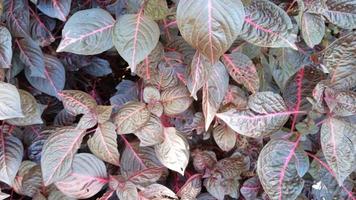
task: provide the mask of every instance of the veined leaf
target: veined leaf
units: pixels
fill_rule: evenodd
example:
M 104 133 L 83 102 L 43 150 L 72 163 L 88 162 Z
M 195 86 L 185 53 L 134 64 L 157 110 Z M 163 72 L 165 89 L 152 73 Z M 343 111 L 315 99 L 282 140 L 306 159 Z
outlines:
M 214 126 L 213 135 L 214 139 L 218 146 L 224 151 L 229 151 L 235 146 L 236 140 L 236 134 L 232 129 L 225 125 L 219 125 L 215 127 Z
M 207 81 L 203 87 L 203 97 L 202 102 L 203 110 L 205 121 L 205 130 L 209 130 L 208 129 L 216 114 L 219 109 L 228 88 L 229 78 L 228 72 L 226 70 L 224 65 L 220 62 L 217 62 L 213 67 L 209 77 Z
M 209 169 L 209 170 L 213 168 L 217 161 L 217 159 L 215 153 L 212 151 L 203 151 L 199 149 L 197 149 L 193 151 L 192 150 L 191 155 L 193 159 L 193 165 L 196 171 L 202 174 L 204 173 L 205 169 Z
M 241 185 L 240 192 L 245 199 L 248 200 L 253 200 L 257 199 L 257 197 L 258 193 L 262 190 L 262 186 L 261 185 L 258 177 L 256 176 L 253 177 L 248 179 Z
M 12 0 L 7 0 L 2 2 L 4 2 L 4 10 L 5 10 L 4 14 L 6 21 L 7 27 L 13 35 L 15 37 L 28 37 L 29 35 L 30 26 L 30 21 L 29 8 L 28 1 Z
M 128 181 L 120 184 L 122 185 L 116 189 L 116 194 L 119 199 L 132 200 L 140 200 L 138 193 L 137 188 L 134 183 Z
M 176 115 L 181 113 L 188 109 L 191 104 L 193 100 L 190 96 L 189 92 L 186 87 L 182 86 L 179 86 L 175 87 L 171 87 L 163 91 L 161 95 L 161 100 L 162 104 L 164 107 L 164 113 L 168 115 Z
M 96 101 L 88 94 L 82 91 L 78 90 L 64 90 L 58 95 L 60 96 L 63 103 L 64 108 L 71 114 L 73 115 L 86 114 L 91 113 L 95 113 L 95 109 L 97 105 Z
M 58 58 L 55 57 L 47 54 L 44 55 L 45 67 L 45 78 L 37 77 L 32 76 L 31 73 L 30 69 L 26 68 L 25 69 L 25 74 L 27 79 L 33 87 L 34 87 L 40 91 L 52 96 L 58 97 L 58 93 L 62 91 L 64 87 L 65 83 L 65 70 L 63 65 Z
M 41 107 L 37 104 L 36 100 L 29 92 L 22 90 L 18 90 L 20 95 L 22 112 L 24 115 L 23 117 L 8 119 L 9 120 L 5 120 L 10 124 L 18 126 L 24 126 L 36 124 L 42 124 L 43 122 L 41 118 L 42 113 L 43 111 Z
M 37 0 L 37 6 L 40 11 L 47 15 L 51 17 L 56 18 L 62 21 L 66 21 L 66 17 L 67 17 L 69 13 L 72 0 Z
M 355 126 L 346 122 L 334 118 L 330 118 L 322 125 L 321 132 L 321 144 L 324 156 L 331 169 L 335 172 L 337 181 L 341 187 L 345 179 L 355 170 L 356 156 L 355 147 L 356 149 L 356 138 L 355 134 L 356 130 Z
M 206 57 L 202 54 L 198 52 L 196 52 L 194 56 L 190 65 L 190 69 L 188 78 L 187 83 L 187 88 L 188 88 L 190 92 L 192 97 L 196 100 L 197 100 L 197 93 L 204 85 L 208 78 L 213 66 Z
M 64 179 L 71 171 L 72 164 L 74 155 L 79 148 L 81 143 L 84 136 L 84 130 L 80 130 L 68 127 L 64 127 L 59 129 L 48 138 L 45 143 L 42 150 L 41 165 L 43 176 L 44 185 L 50 185 L 50 184 Z
M 161 122 L 160 118 L 154 115 L 151 115 L 149 120 L 146 124 L 146 125 L 134 132 L 136 133 L 134 133 L 140 140 L 140 146 L 152 146 L 160 143 L 163 142 L 164 138 L 163 131 L 163 126 Z
M 156 182 L 161 176 L 163 172 L 163 167 L 154 167 L 152 168 L 147 168 L 130 175 L 131 176 L 127 177 L 127 180 L 137 185 L 144 186 L 146 186 Z
M 132 72 L 136 72 L 136 65 L 138 64 L 146 58 L 156 46 L 159 40 L 160 32 L 158 25 L 153 20 L 148 17 L 143 15 L 143 11 L 141 8 L 138 14 L 127 14 L 120 17 L 115 24 L 113 32 L 113 42 L 116 48 L 119 53 L 128 63 L 130 67 Z
M 144 14 L 150 17 L 151 19 L 156 20 L 160 20 L 165 18 L 169 12 L 168 6 L 166 0 L 152 0 L 148 1 L 144 8 Z
M 24 151 L 23 145 L 19 139 L 15 137 L 10 135 L 6 135 L 5 133 L 1 133 L 0 136 L 0 181 L 1 181 L 11 186 L 13 182 L 22 160 Z
M 93 9 L 82 10 L 77 12 L 71 16 L 65 25 L 62 31 L 62 35 L 63 37 L 57 49 L 57 52 L 69 52 L 84 55 L 92 55 L 101 53 L 109 49 L 113 46 L 112 41 L 112 30 L 115 22 L 112 16 L 106 11 L 102 9 L 98 8 L 91 8 Z
M 155 146 L 155 150 L 157 157 L 162 163 L 166 167 L 183 175 L 186 167 L 188 165 L 189 159 L 189 147 L 188 143 L 184 137 L 184 136 L 179 133 L 175 128 L 171 127 L 164 129 L 164 132 L 165 138 L 164 142 Z
M 312 13 L 304 12 L 301 17 L 301 32 L 304 40 L 309 47 L 312 48 L 316 45 L 320 43 L 324 36 L 325 32 L 325 23 L 324 19 L 320 16 Z
M 55 183 L 56 187 L 67 196 L 74 198 L 83 199 L 89 198 L 93 196 L 100 191 L 103 186 L 108 182 L 107 178 L 108 178 L 105 165 L 100 159 L 91 154 L 85 153 L 75 154 L 73 161 L 71 174 L 69 174 L 63 179 Z
M 355 12 L 356 6 L 356 1 L 354 0 L 327 0 L 325 1 L 327 8 L 322 13 L 330 22 L 342 28 L 347 29 L 352 29 L 356 28 L 356 10 Z
M 117 133 L 120 134 L 126 134 L 133 133 L 137 130 L 144 126 L 148 121 L 150 117 L 150 114 L 145 104 L 140 102 L 130 102 L 126 104 L 119 110 L 114 119 L 115 124 L 117 128 Z
M 202 187 L 202 175 L 200 174 L 196 174 L 191 176 L 179 190 L 177 193 L 178 196 L 181 197 L 182 200 L 187 200 L 194 199 L 200 194 Z
M 356 84 L 356 66 L 355 62 L 356 42 L 356 33 L 352 32 L 340 38 L 327 47 L 329 49 L 325 52 L 323 61 L 327 68 L 331 71 L 331 75 L 330 86 L 334 89 L 343 90 L 347 90 L 353 88 Z
M 296 199 L 301 192 L 304 185 L 304 181 L 301 177 L 308 171 L 309 165 L 309 161 L 307 156 L 305 152 L 296 146 L 299 143 L 293 143 L 288 141 L 282 140 L 272 140 L 264 146 L 258 158 L 257 165 L 257 173 L 265 192 L 267 193 L 270 198 L 274 200 L 291 199 Z
M 2 26 L 0 26 L 0 68 L 10 68 L 13 53 L 12 50 L 12 37 L 9 31 L 6 27 Z
M 245 8 L 246 16 L 242 30 L 240 36 L 245 40 L 251 43 L 259 46 L 268 47 L 290 47 L 297 50 L 297 48 L 294 43 L 296 39 L 296 34 L 292 33 L 293 26 L 291 21 L 289 17 L 285 11 L 273 3 L 267 0 L 254 0 L 250 5 Z
M 219 57 L 226 51 L 227 51 L 240 32 L 243 24 L 243 20 L 245 16 L 245 13 L 243 5 L 240 0 L 197 0 L 193 1 L 185 0 L 180 0 L 177 9 L 177 24 L 184 39 L 206 57 L 213 64 L 218 61 Z
M 40 166 L 35 163 L 28 161 L 24 161 L 21 165 L 21 166 L 15 180 L 14 188 L 17 193 L 28 196 L 33 197 L 40 189 L 42 185 L 42 174 Z M 16 185 L 16 181 L 18 181 L 17 183 Z
M 351 91 L 344 91 L 342 92 L 334 91 L 328 88 L 326 88 L 324 93 L 325 93 L 324 99 L 329 108 L 331 112 L 339 116 L 347 116 L 356 115 L 356 93 Z
M 252 61 L 245 55 L 241 53 L 237 52 L 233 52 L 232 54 L 226 54 L 222 56 L 222 60 L 225 65 L 226 68 L 232 78 L 238 83 L 244 85 L 247 89 L 253 93 L 257 92 L 259 88 L 259 80 L 256 68 Z
M 118 166 L 120 162 L 120 155 L 118 151 L 117 139 L 117 135 L 115 130 L 116 128 L 114 124 L 110 122 L 106 122 L 102 124 L 99 124 L 94 134 L 88 141 L 88 145 L 91 151 L 97 156 L 103 160 L 112 164 Z
M 45 67 L 44 56 L 38 44 L 34 42 L 31 38 L 27 37 L 27 38 L 20 39 L 15 41 L 19 49 L 20 53 L 20 60 L 29 68 L 31 72 L 31 76 L 35 77 L 46 78 L 45 73 Z
M 8 83 L 2 82 L 0 80 L 0 95 L 1 93 L 0 100 L 0 120 L 11 119 L 11 118 L 22 117 L 24 116 L 22 112 L 20 95 L 16 87 Z
M 160 91 L 156 88 L 152 86 L 148 86 L 144 88 L 143 93 L 143 99 L 146 103 L 150 103 L 150 102 L 154 103 L 160 101 L 161 95 L 160 96 Z
M 238 133 L 250 137 L 262 137 L 267 136 L 281 128 L 287 121 L 291 112 L 288 111 L 280 95 L 270 92 L 260 92 L 250 97 L 249 102 L 248 101 L 249 106 L 254 112 L 250 111 L 252 110 L 239 111 L 235 109 L 231 109 L 226 112 L 217 114 L 217 117 L 224 121 L 228 126 Z M 260 114 L 253 113 L 255 112 Z
M 174 192 L 165 186 L 160 184 L 154 183 L 156 184 L 153 184 L 144 188 L 139 194 L 148 199 L 157 199 L 163 200 L 174 199 L 178 199 L 178 198 Z

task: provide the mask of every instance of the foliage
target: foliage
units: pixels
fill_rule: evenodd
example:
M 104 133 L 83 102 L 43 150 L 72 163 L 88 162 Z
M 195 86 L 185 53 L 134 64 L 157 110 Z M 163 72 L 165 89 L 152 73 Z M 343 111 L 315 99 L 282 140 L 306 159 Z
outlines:
M 57 199 L 184 200 L 237 199 L 242 200 L 355 199 L 356 163 L 356 6 L 356 0 L 97 0 L 1 0 L 0 5 L 1 19 L 0 34 L 0 199 Z

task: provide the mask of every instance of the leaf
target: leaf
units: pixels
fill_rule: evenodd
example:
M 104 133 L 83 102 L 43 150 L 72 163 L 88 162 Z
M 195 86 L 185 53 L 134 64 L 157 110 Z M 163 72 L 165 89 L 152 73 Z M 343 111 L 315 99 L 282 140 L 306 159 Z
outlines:
M 325 32 L 325 23 L 324 19 L 320 16 L 312 13 L 304 12 L 301 17 L 301 24 L 300 26 L 302 35 L 304 40 L 309 47 L 312 48 L 321 42 L 324 36 Z
M 10 31 L 14 37 L 28 37 L 30 28 L 29 26 L 30 22 L 29 9 L 28 1 L 10 0 L 6 0 L 8 1 L 3 1 L 4 3 L 4 15 L 3 15 L 6 20 L 6 23 L 7 27 Z
M 130 177 L 127 177 L 127 180 L 135 184 L 135 185 L 139 185 L 144 186 L 149 185 L 156 182 L 162 176 L 163 168 L 161 167 L 154 167 L 152 168 L 147 168 L 130 175 Z
M 130 101 L 133 101 L 138 100 L 138 86 L 135 82 L 128 80 L 122 80 L 116 87 L 117 92 L 116 93 L 113 97 L 110 98 L 110 101 L 111 105 L 116 106 L 114 107 L 120 108 L 126 103 Z
M 25 74 L 27 79 L 33 87 L 34 87 L 40 91 L 45 93 L 51 96 L 59 97 L 58 93 L 62 91 L 64 87 L 66 78 L 65 73 L 65 69 L 63 65 L 58 58 L 55 57 L 47 54 L 44 55 L 45 67 L 45 78 L 37 77 L 35 77 L 31 75 L 31 71 L 27 68 L 25 68 Z
M 167 115 L 176 115 L 181 113 L 188 109 L 190 105 L 191 105 L 193 100 L 190 96 L 189 92 L 186 87 L 182 86 L 178 86 L 176 87 L 171 87 L 165 90 L 161 93 L 161 100 L 162 104 L 164 107 L 164 113 Z
M 329 108 L 331 112 L 338 116 L 349 116 L 356 115 L 356 93 L 351 91 L 346 91 L 342 92 L 334 91 L 328 88 L 324 90 L 325 95 L 324 99 Z
M 225 194 L 225 189 L 222 182 L 224 181 L 221 179 L 217 179 L 209 178 L 204 180 L 204 185 L 209 193 L 217 199 L 220 200 L 224 200 Z
M 112 40 L 112 30 L 115 22 L 112 16 L 106 11 L 102 9 L 98 8 L 91 8 L 93 9 L 82 10 L 75 13 L 69 18 L 64 27 L 62 31 L 62 39 L 56 51 L 59 52 L 69 52 L 77 54 L 86 55 L 92 55 L 101 53 L 113 47 Z
M 321 128 L 321 132 L 320 141 L 322 147 L 323 153 L 327 162 L 331 169 L 335 172 L 337 181 L 341 187 L 346 179 L 355 169 L 356 157 L 355 148 L 356 140 L 355 133 L 356 129 L 353 125 L 343 121 L 334 118 L 330 118 L 325 122 L 324 122 Z
M 213 176 L 215 175 L 219 176 L 216 178 L 231 179 L 236 179 L 240 174 L 249 170 L 250 168 L 251 163 L 250 158 L 243 155 L 237 152 L 238 153 L 235 153 L 230 157 L 225 158 L 220 160 L 217 162 L 212 170 Z
M 296 39 L 296 34 L 292 32 L 293 25 L 287 13 L 282 9 L 273 3 L 269 1 L 265 0 L 255 0 L 245 9 L 246 15 L 242 29 L 241 34 L 241 38 L 255 45 L 265 47 L 290 47 L 297 50 L 296 46 L 294 43 Z
M 177 9 L 177 24 L 181 34 L 186 41 L 193 47 L 197 49 L 201 53 L 213 64 L 217 62 L 220 56 L 227 51 L 237 37 L 241 30 L 245 13 L 244 8 L 240 0 L 226 0 L 222 1 L 216 0 L 195 0 L 197 1 L 180 0 Z
M 1 190 L 0 192 L 0 199 L 8 199 L 6 198 L 10 197 L 10 195 L 2 192 Z
M 149 102 L 155 103 L 160 100 L 161 97 L 160 92 L 157 88 L 150 86 L 148 86 L 144 88 L 143 93 L 143 100 L 147 103 L 151 103 Z
M 162 163 L 163 165 L 172 170 L 178 172 L 183 175 L 186 167 L 188 165 L 189 157 L 189 147 L 188 143 L 184 137 L 178 132 L 177 132 L 175 128 L 171 127 L 164 129 L 164 132 L 165 138 L 164 142 L 155 146 L 155 150 L 157 157 Z
M 112 106 L 108 106 L 98 105 L 96 109 L 97 116 L 98 120 L 98 123 L 104 123 L 110 120 L 112 114 L 113 108 Z
M 6 27 L 0 26 L 0 68 L 10 68 L 13 53 L 12 50 L 12 37 L 9 31 Z
M 208 78 L 213 66 L 206 57 L 202 54 L 198 52 L 196 52 L 191 62 L 189 74 L 187 82 L 187 87 L 190 92 L 192 97 L 196 100 L 197 100 L 197 93 L 204 85 Z
M 101 159 L 111 164 L 119 166 L 120 160 L 120 155 L 118 151 L 117 139 L 117 135 L 115 129 L 116 128 L 114 124 L 110 122 L 106 122 L 102 124 L 98 124 L 98 126 L 94 134 L 88 141 L 88 145 L 90 150 L 97 156 Z
M 148 121 L 150 117 L 150 114 L 145 104 L 140 102 L 129 102 L 122 107 L 115 116 L 114 121 L 115 124 L 117 128 L 117 133 L 120 134 L 126 134 L 133 133 L 145 125 Z
M 353 58 L 355 57 L 356 45 L 356 33 L 352 32 L 344 36 L 333 42 L 328 48 L 325 52 L 323 62 L 330 71 L 331 76 L 330 85 L 333 89 L 344 90 L 348 90 L 352 88 L 356 85 L 356 65 Z
M 248 99 L 247 98 L 247 94 L 245 91 L 234 85 L 229 85 L 228 89 L 226 93 L 223 101 L 222 104 L 225 105 L 232 103 L 235 107 L 235 108 L 239 110 L 243 110 L 247 108 L 247 103 Z
M 178 199 L 178 198 L 174 192 L 165 186 L 160 184 L 158 184 L 156 183 L 146 187 L 140 192 L 140 196 L 142 196 L 148 199 L 160 199 L 164 200 L 173 199 Z M 168 199 L 165 199 L 166 198 Z
M 154 20 L 160 20 L 165 19 L 169 12 L 168 6 L 166 0 L 151 0 L 149 1 L 148 1 L 144 8 L 144 14 Z
M 203 110 L 205 121 L 205 130 L 209 130 L 208 129 L 216 114 L 219 109 L 220 105 L 222 102 L 227 91 L 228 87 L 229 80 L 229 76 L 226 70 L 224 65 L 220 62 L 219 62 L 214 65 L 208 80 L 203 87 L 203 93 L 202 102 Z
M 114 45 L 122 58 L 127 61 L 130 67 L 132 72 L 136 72 L 136 65 L 138 64 L 146 58 L 156 46 L 159 40 L 160 32 L 158 25 L 151 19 L 143 15 L 143 11 L 141 8 L 138 14 L 127 14 L 120 17 L 115 24 L 113 32 L 113 41 Z
M 36 100 L 29 92 L 22 90 L 18 90 L 20 95 L 22 112 L 24 116 L 22 117 L 9 119 L 5 121 L 10 124 L 18 126 L 24 126 L 36 124 L 42 124 L 43 122 L 41 118 L 42 113 L 43 111 L 41 107 L 37 104 Z
M 182 200 L 186 200 L 195 199 L 199 194 L 201 192 L 202 186 L 201 178 L 202 178 L 201 174 L 196 174 L 191 176 L 179 190 L 177 193 L 178 196 L 181 197 Z
M 42 150 L 41 164 L 43 176 L 44 185 L 47 186 L 53 183 L 61 180 L 70 173 L 74 155 L 79 148 L 81 143 L 84 136 L 84 130 L 80 130 L 69 127 L 63 127 L 59 129 L 48 138 L 45 143 Z
M 329 0 L 325 1 L 327 8 L 322 13 L 330 22 L 342 28 L 347 29 L 352 29 L 356 28 L 356 14 L 355 10 L 356 6 L 356 2 L 353 0 Z
M 288 141 L 282 140 L 272 140 L 266 144 L 262 150 L 258 158 L 257 165 L 257 173 L 265 192 L 266 192 L 271 199 L 296 199 L 301 192 L 303 188 L 304 184 L 304 180 L 302 178 L 307 171 L 309 167 L 309 160 L 304 151 L 297 147 L 297 143 L 293 143 Z
M 231 54 L 225 54 L 222 56 L 222 60 L 227 70 L 232 78 L 238 83 L 244 85 L 247 89 L 253 93 L 257 92 L 259 88 L 259 80 L 256 68 L 252 61 L 245 55 L 238 52 L 234 52 Z
M 40 166 L 32 162 L 28 166 L 29 161 L 24 161 L 22 164 L 18 173 L 15 180 L 15 184 L 16 186 L 16 180 L 21 181 L 17 184 L 20 184 L 18 189 L 20 189 L 19 191 L 15 191 L 20 194 L 25 195 L 30 197 L 34 197 L 34 196 L 40 189 L 42 185 L 42 174 Z M 27 167 L 23 165 L 23 164 L 28 165 Z M 15 190 L 15 186 L 14 185 L 14 188 Z
M 42 47 L 51 45 L 55 40 L 55 38 L 52 33 L 51 31 L 53 31 L 56 25 L 56 20 L 45 15 L 41 14 L 42 15 L 38 15 L 32 10 L 30 10 L 33 17 L 30 22 L 31 31 L 31 35 L 32 39 Z
M 262 188 L 262 187 L 259 180 L 257 176 L 254 176 L 254 177 L 247 179 L 243 184 L 240 189 L 240 192 L 245 199 L 248 200 L 253 200 L 257 199 L 257 196 L 260 191 Z
M 138 200 L 140 199 L 138 193 L 137 189 L 134 183 L 128 181 L 121 184 L 121 186 L 117 188 L 116 193 L 116 194 L 119 199 L 128 200 Z
M 193 159 L 193 165 L 196 171 L 202 174 L 203 174 L 206 169 L 210 170 L 211 169 L 213 168 L 217 161 L 217 159 L 215 154 L 213 151 L 209 151 L 205 150 L 203 151 L 199 149 L 196 149 L 190 153 Z
M 73 161 L 72 168 L 72 172 L 63 179 L 55 183 L 56 187 L 67 196 L 74 198 L 82 199 L 89 198 L 93 196 L 100 191 L 103 186 L 108 182 L 107 178 L 108 176 L 106 170 L 105 164 L 99 159 L 93 155 L 88 153 L 81 153 L 75 155 Z
M 62 21 L 66 21 L 66 17 L 68 16 L 70 9 L 71 4 L 71 0 L 38 0 L 37 3 L 37 8 L 42 12 L 47 15 L 51 17 L 56 18 Z
M 94 57 L 91 61 L 90 65 L 83 68 L 82 68 L 84 72 L 89 74 L 95 77 L 99 77 L 108 75 L 112 73 L 112 68 L 111 70 L 110 64 L 107 60 L 96 57 Z
M 220 148 L 221 149 L 224 151 L 229 151 L 233 148 L 235 147 L 236 139 L 236 135 L 234 131 L 232 129 L 225 125 L 217 125 L 213 130 L 213 136 L 215 141 Z
M 10 119 L 13 118 L 20 117 L 24 117 L 21 107 L 21 102 L 20 95 L 16 87 L 8 83 L 2 82 L 0 80 L 0 95 L 1 93 L 0 100 L 0 120 Z
M 161 122 L 160 118 L 154 115 L 151 115 L 149 120 L 146 124 L 146 125 L 134 132 L 136 133 L 134 133 L 140 140 L 140 146 L 151 146 L 162 143 L 164 139 L 163 132 L 163 126 Z
M 231 109 L 226 112 L 217 114 L 217 117 L 224 121 L 228 126 L 238 133 L 246 136 L 255 138 L 268 136 L 272 133 L 280 129 L 287 121 L 291 112 L 288 111 L 280 95 L 270 92 L 258 92 L 250 97 L 248 104 L 249 106 L 254 112 L 250 111 L 252 110 L 239 111 L 235 109 Z M 259 114 L 253 113 L 255 112 Z
M 96 101 L 88 94 L 82 91 L 78 90 L 64 90 L 58 95 L 61 97 L 64 108 L 71 114 L 73 115 L 86 114 L 95 112 L 95 109 L 97 105 Z
M 13 136 L 9 135 L 5 135 L 5 133 L 1 133 L 0 136 L 0 181 L 1 181 L 11 186 L 13 182 L 17 172 L 21 164 L 24 152 L 24 148 L 23 145 L 19 139 Z
M 45 67 L 44 56 L 38 44 L 34 42 L 31 38 L 24 38 L 22 39 L 16 39 L 15 41 L 19 49 L 20 53 L 20 60 L 29 68 L 31 72 L 31 76 L 35 77 L 46 78 L 45 73 Z
M 55 116 L 53 124 L 56 126 L 68 126 L 73 125 L 73 124 L 76 119 L 77 118 L 73 115 L 72 115 L 64 109 L 63 109 Z

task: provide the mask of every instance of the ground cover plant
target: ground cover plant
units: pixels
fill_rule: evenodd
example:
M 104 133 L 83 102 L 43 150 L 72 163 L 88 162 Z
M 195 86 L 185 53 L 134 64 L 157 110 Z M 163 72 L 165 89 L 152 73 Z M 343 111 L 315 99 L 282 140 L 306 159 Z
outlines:
M 65 200 L 69 199 L 132 200 L 219 200 L 228 199 L 251 200 L 304 200 L 355 200 L 356 166 L 356 34 L 356 0 L 105 0 L 1 0 L 0 6 L 0 199 Z

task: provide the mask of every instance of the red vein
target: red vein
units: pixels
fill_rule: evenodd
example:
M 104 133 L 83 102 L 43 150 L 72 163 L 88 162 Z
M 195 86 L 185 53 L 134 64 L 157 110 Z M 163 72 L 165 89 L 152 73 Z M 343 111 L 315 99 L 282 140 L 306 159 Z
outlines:
M 47 32 L 48 32 L 51 38 L 51 39 L 55 40 L 55 39 L 52 34 L 50 30 L 49 32 L 49 30 L 44 24 L 38 16 L 31 8 L 32 7 L 29 7 L 30 13 L 31 11 L 32 16 L 34 16 L 36 20 L 43 29 Z
M 131 62 L 131 65 L 133 66 L 130 66 L 133 72 L 134 70 L 135 72 L 136 66 L 135 60 L 136 54 L 136 50 L 137 46 L 138 36 L 139 29 L 141 22 L 141 16 L 143 12 L 143 6 L 139 11 L 138 15 L 137 13 L 136 25 L 134 34 L 133 47 Z
M 120 136 L 123 140 L 125 144 L 125 146 L 129 148 L 140 163 L 143 167 L 143 168 L 147 168 L 143 161 L 136 152 L 131 145 L 124 136 L 125 135 L 120 135 Z
M 208 30 L 209 28 L 208 34 L 209 38 L 210 54 L 210 58 L 211 63 L 214 59 L 213 49 L 212 36 L 212 21 L 211 23 L 212 17 L 212 9 L 211 0 L 208 0 Z
M 64 22 L 66 19 L 66 17 L 64 13 L 63 12 L 62 7 L 58 6 L 60 4 L 56 4 L 58 3 L 58 0 L 53 0 L 53 6 L 58 10 L 60 15 L 61 15 L 61 17 L 63 20 Z

